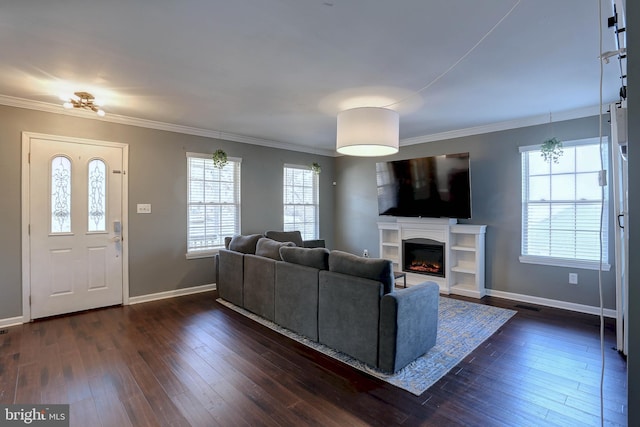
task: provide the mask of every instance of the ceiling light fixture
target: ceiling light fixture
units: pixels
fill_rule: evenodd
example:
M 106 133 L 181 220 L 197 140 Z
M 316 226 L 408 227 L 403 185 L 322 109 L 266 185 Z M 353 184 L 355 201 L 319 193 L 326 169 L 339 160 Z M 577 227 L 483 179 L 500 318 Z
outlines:
M 90 110 L 94 112 L 101 117 L 105 116 L 105 112 L 100 108 L 99 109 L 100 104 L 93 95 L 87 92 L 75 92 L 73 96 L 69 97 L 67 101 L 63 103 L 63 107 L 67 109 L 85 109 Z
M 336 144 L 338 153 L 347 155 L 368 157 L 389 155 L 397 153 L 399 149 L 399 112 L 385 108 L 375 107 L 359 107 L 341 111 L 337 116 L 337 135 Z

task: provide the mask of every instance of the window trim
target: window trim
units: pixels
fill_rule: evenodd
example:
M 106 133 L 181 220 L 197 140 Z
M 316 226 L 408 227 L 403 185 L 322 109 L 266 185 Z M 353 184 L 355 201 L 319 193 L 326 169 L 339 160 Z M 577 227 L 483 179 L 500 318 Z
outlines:
M 224 245 L 197 250 L 187 248 L 189 245 L 188 235 L 189 231 L 189 195 L 187 192 L 187 197 L 186 206 L 187 210 L 186 215 L 186 230 L 187 234 L 185 242 L 187 247 L 185 256 L 186 260 L 208 258 L 213 257 L 218 254 L 220 249 L 224 248 Z M 238 162 L 240 169 L 238 176 L 240 180 L 236 186 L 239 192 L 237 200 L 238 206 L 238 233 L 240 233 L 241 227 L 241 212 L 242 208 L 241 197 L 241 171 L 242 158 L 236 157 L 228 157 L 228 162 Z M 190 183 L 189 176 L 189 158 L 211 159 L 212 155 L 208 153 L 190 152 L 186 152 L 187 166 L 187 174 L 186 178 L 187 184 L 187 191 L 188 193 Z
M 566 267 L 589 270 L 600 270 L 600 263 L 597 261 L 588 261 L 571 259 L 528 255 L 520 255 L 518 260 L 522 263 L 551 266 Z M 602 271 L 610 271 L 611 264 L 602 262 Z
M 547 256 L 533 255 L 522 255 L 524 232 L 524 194 L 521 193 L 521 213 L 520 224 L 521 228 L 520 239 L 520 252 L 519 261 L 522 263 L 562 267 L 566 267 L 580 269 L 610 271 L 611 267 L 610 262 L 604 262 Z M 574 147 L 588 145 L 600 144 L 600 137 L 592 137 L 566 141 L 562 141 L 563 147 Z M 606 188 L 603 202 L 607 221 L 603 222 L 603 229 L 607 237 L 606 246 L 603 251 L 608 251 L 610 243 L 608 213 L 610 206 L 608 195 L 608 184 Z M 519 146 L 521 168 L 522 166 L 522 154 L 540 150 L 540 145 Z M 603 148 L 608 155 L 607 145 L 609 144 L 608 137 L 602 136 L 602 143 L 605 147 Z M 524 175 L 524 170 L 521 170 L 521 186 L 523 189 L 525 185 L 523 181 Z M 606 159 L 605 170 L 608 166 L 609 159 L 607 155 Z M 606 257 L 608 261 L 608 253 Z
M 310 171 L 313 173 L 314 179 L 315 203 L 312 205 L 316 207 L 315 212 L 315 217 L 314 226 L 315 224 L 314 237 L 311 239 L 305 238 L 304 233 L 303 234 L 303 240 L 311 240 L 319 239 L 320 233 L 320 188 L 319 175 L 312 172 L 311 166 L 285 163 L 282 169 L 283 173 L 282 180 L 283 185 L 282 190 L 282 194 L 283 198 L 282 202 L 283 226 L 283 230 L 285 230 L 284 221 L 284 210 L 286 205 L 288 205 L 285 200 L 285 171 L 287 168 L 292 169 L 296 169 Z

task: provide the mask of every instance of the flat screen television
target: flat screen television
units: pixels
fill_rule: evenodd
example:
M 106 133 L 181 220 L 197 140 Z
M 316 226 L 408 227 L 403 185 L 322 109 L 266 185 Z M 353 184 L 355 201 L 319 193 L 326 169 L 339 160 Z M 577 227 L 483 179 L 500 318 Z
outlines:
M 403 217 L 425 217 L 467 219 L 471 218 L 471 202 L 470 161 L 469 152 L 377 163 L 376 168 L 378 207 L 380 215 L 385 215 Z

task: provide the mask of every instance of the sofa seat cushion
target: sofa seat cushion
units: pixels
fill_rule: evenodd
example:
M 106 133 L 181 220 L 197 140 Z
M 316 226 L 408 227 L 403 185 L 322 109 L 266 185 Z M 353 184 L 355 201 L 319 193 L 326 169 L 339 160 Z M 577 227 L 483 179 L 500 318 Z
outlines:
M 310 248 L 288 247 L 282 247 L 280 250 L 280 255 L 283 261 L 288 262 L 321 270 L 327 270 L 328 268 L 329 250 L 324 248 Z
M 258 234 L 253 234 L 249 235 L 234 235 L 229 243 L 228 249 L 245 254 L 255 254 L 256 250 L 256 246 L 259 239 L 263 237 L 262 235 Z
M 299 247 L 303 247 L 303 240 L 300 231 L 266 231 L 265 236 L 276 241 L 283 242 L 292 242 Z
M 269 238 L 261 238 L 257 241 L 255 255 L 261 256 L 279 261 L 282 260 L 280 253 L 280 248 L 285 247 L 293 247 L 296 245 L 291 242 L 281 242 L 273 240 Z
M 378 281 L 382 283 L 385 294 L 392 292 L 394 288 L 394 279 L 392 263 L 390 260 L 361 257 L 345 252 L 335 250 L 330 252 L 329 259 L 329 270 L 331 271 Z

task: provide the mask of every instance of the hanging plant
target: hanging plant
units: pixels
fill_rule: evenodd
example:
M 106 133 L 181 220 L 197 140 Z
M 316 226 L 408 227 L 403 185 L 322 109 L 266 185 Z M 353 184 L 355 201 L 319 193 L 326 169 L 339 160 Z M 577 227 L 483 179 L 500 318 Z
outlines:
M 315 162 L 311 164 L 311 169 L 315 174 L 319 175 L 321 172 L 321 167 L 319 163 Z
M 212 157 L 213 163 L 216 168 L 220 169 L 224 168 L 227 164 L 228 160 L 226 152 L 221 149 L 217 149 L 213 154 Z
M 541 155 L 545 161 L 550 162 L 559 163 L 559 159 L 563 154 L 562 142 L 554 137 L 549 139 L 545 140 L 541 146 Z

